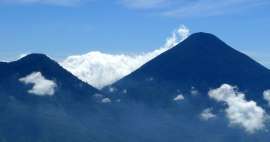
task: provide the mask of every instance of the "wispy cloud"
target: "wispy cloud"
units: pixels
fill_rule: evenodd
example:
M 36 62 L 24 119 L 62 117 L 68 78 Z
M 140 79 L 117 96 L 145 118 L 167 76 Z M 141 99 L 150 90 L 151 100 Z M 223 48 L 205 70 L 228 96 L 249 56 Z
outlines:
M 212 0 L 113 0 L 107 3 L 120 3 L 124 6 L 128 8 L 136 9 L 141 10 L 150 9 L 154 12 L 158 13 L 165 16 L 181 17 L 208 16 L 212 16 L 224 14 L 231 13 L 238 11 L 240 11 L 270 4 L 270 0 L 218 0 L 220 1 Z M 75 6 L 80 5 L 89 4 L 89 2 L 100 2 L 96 0 L 0 0 L 0 4 L 6 3 L 7 4 L 44 4 L 48 5 L 69 6 Z
M 201 119 L 206 121 L 210 119 L 214 118 L 217 116 L 212 112 L 212 108 L 207 108 L 205 109 L 204 109 L 200 115 L 200 117 Z
M 170 16 L 179 17 L 208 16 L 213 16 L 226 14 L 235 12 L 252 8 L 269 4 L 269 0 L 223 0 L 219 1 L 213 0 L 200 0 L 196 1 L 193 1 L 187 2 L 172 9 L 166 10 L 168 11 L 163 12 L 163 15 Z
M 110 98 L 105 98 L 100 101 L 103 103 L 111 103 L 112 102 Z
M 183 17 L 210 16 L 220 15 L 244 10 L 260 6 L 266 5 L 270 3 L 268 0 L 218 0 L 220 1 L 212 0 L 155 0 L 121 0 L 124 5 L 130 7 L 140 9 L 144 8 L 159 9 L 156 11 L 160 13 L 160 8 L 162 8 L 161 13 L 161 15 L 168 16 L 183 18 Z

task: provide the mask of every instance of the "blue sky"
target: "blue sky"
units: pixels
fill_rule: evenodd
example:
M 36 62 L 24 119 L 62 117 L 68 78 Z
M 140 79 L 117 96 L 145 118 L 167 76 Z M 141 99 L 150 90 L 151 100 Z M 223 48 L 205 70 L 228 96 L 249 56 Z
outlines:
M 5 60 L 10 60 L 16 58 L 21 54 L 27 53 L 38 52 L 44 53 L 59 60 L 74 54 L 83 54 L 92 51 L 100 51 L 110 53 L 138 53 L 151 51 L 163 45 L 164 42 L 170 33 L 181 25 L 187 26 L 193 33 L 202 31 L 212 33 L 218 36 L 233 47 L 246 53 L 255 58 L 264 64 L 270 66 L 270 49 L 269 45 L 270 21 L 270 1 L 266 0 L 0 0 L 0 59 Z

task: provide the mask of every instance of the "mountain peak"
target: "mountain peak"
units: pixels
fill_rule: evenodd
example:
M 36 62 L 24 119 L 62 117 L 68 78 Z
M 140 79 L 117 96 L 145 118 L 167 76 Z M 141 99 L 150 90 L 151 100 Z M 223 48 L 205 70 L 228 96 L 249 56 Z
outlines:
M 52 65 L 53 66 L 58 68 L 59 66 L 57 62 L 56 62 L 52 59 L 47 56 L 48 55 L 37 53 L 33 53 L 28 55 L 27 55 L 24 57 L 23 57 L 16 61 L 12 62 L 11 63 L 11 64 L 20 65 L 25 65 L 33 67 L 34 66 L 39 68 L 43 66 L 45 67 L 46 66 L 50 66 L 52 68 L 53 68 Z
M 223 41 L 216 36 L 212 34 L 208 33 L 200 32 L 196 33 L 195 33 L 189 36 L 186 40 L 187 41 L 193 42 L 195 44 L 199 42 L 200 43 L 213 43 L 211 44 L 218 42 L 222 42 L 223 44 Z
M 199 32 L 195 33 L 189 36 L 192 37 L 202 37 L 200 38 L 205 37 L 213 37 L 217 38 L 214 34 L 203 32 Z
M 21 58 L 20 60 L 51 60 L 47 55 L 38 53 L 31 53 L 33 54 L 26 55 L 26 56 Z
M 216 36 L 212 34 L 209 33 L 199 32 L 191 35 L 186 39 L 182 42 L 177 45 L 176 47 L 183 48 L 188 48 L 188 50 L 192 50 L 192 52 L 203 51 L 201 50 L 210 51 L 220 51 L 218 52 L 224 51 L 229 49 L 231 50 L 235 50 L 232 48 Z

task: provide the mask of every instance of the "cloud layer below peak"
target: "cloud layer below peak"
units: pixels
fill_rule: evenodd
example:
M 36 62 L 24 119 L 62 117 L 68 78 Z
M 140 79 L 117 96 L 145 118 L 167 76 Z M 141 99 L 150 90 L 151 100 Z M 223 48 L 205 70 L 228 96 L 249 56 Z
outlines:
M 76 55 L 68 57 L 60 63 L 63 67 L 72 73 L 80 79 L 86 82 L 95 87 L 100 89 L 107 85 L 109 85 L 134 71 L 147 62 L 164 52 L 173 47 L 183 40 L 189 36 L 190 32 L 188 28 L 182 25 L 176 30 L 172 34 L 168 39 L 167 37 L 166 43 L 162 47 L 151 52 L 134 55 L 118 54 L 112 54 L 104 53 L 97 51 L 90 52 L 86 54 L 82 55 Z
M 265 126 L 265 123 L 267 119 L 267 115 L 265 111 L 262 107 L 258 106 L 256 102 L 251 100 L 251 101 L 246 100 L 245 95 L 244 93 L 238 92 L 236 88 L 227 84 L 223 84 L 220 88 L 214 89 L 209 91 L 209 95 L 210 97 L 218 102 L 222 102 L 226 104 L 227 108 L 225 109 L 226 115 L 229 120 L 231 125 L 235 125 L 244 128 L 247 132 L 252 133 L 253 133 L 258 130 L 262 130 Z

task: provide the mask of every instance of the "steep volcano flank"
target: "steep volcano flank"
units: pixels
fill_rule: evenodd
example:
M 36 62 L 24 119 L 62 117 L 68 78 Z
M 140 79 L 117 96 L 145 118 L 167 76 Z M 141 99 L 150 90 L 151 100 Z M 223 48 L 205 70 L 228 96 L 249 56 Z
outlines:
M 261 95 L 262 91 L 270 88 L 270 71 L 266 68 L 242 53 L 232 48 L 214 35 L 206 33 L 197 33 L 192 35 L 182 42 L 170 50 L 157 57 L 126 77 L 112 85 L 117 88 L 128 90 L 129 95 L 137 99 L 146 99 L 145 96 L 150 101 L 154 101 L 154 98 L 166 100 L 173 97 L 169 94 L 176 94 L 176 89 L 183 93 L 189 93 L 192 87 L 206 94 L 209 89 L 219 87 L 221 84 L 226 83 L 237 86 L 242 90 L 251 93 L 247 98 L 254 99 L 261 97 L 256 95 Z
M 31 101 L 33 100 L 28 98 L 35 98 L 42 99 L 48 96 L 38 96 L 28 93 L 28 91 L 32 85 L 26 85 L 19 81 L 19 79 L 35 72 L 39 72 L 47 79 L 54 81 L 57 85 L 55 93 L 53 96 L 49 97 L 50 99 L 61 102 L 61 101 L 70 102 L 76 102 L 77 99 L 82 101 L 87 100 L 94 94 L 99 92 L 98 90 L 84 82 L 80 80 L 60 66 L 59 64 L 45 55 L 41 54 L 31 54 L 14 62 L 4 63 L 0 63 L 0 92 L 4 92 L 1 94 L 6 94 L 20 98 L 26 101 Z

